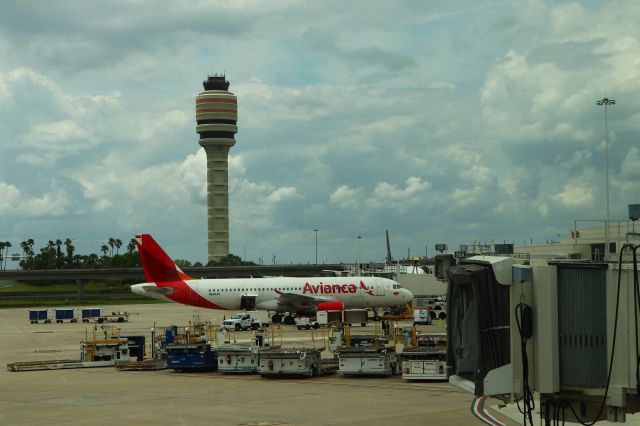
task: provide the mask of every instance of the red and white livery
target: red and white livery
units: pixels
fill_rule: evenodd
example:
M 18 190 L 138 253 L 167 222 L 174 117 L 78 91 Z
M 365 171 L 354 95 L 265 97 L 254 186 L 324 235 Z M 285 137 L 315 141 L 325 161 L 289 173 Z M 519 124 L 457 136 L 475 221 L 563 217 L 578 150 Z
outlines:
M 406 304 L 412 301 L 413 296 L 411 292 L 403 288 L 395 281 L 377 277 L 281 277 L 225 279 L 196 279 L 187 275 L 178 267 L 149 234 L 135 235 L 145 276 L 147 283 L 131 285 L 131 291 L 137 294 L 203 308 L 228 310 L 249 309 L 258 309 L 272 311 L 279 313 L 287 312 L 297 314 L 314 315 L 317 311 L 356 308 L 373 308 Z

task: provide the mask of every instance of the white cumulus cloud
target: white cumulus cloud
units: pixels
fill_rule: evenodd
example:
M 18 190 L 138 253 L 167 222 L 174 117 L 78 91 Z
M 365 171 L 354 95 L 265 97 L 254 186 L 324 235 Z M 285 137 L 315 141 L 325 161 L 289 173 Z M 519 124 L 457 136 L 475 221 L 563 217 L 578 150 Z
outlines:
M 270 204 L 274 204 L 285 200 L 289 200 L 298 196 L 296 188 L 291 186 L 283 186 L 285 187 L 280 187 L 273 191 L 268 196 L 264 197 L 264 201 Z
M 378 183 L 374 190 L 374 196 L 378 199 L 385 200 L 406 200 L 411 199 L 428 190 L 432 185 L 428 182 L 423 182 L 421 177 L 412 176 L 406 180 L 406 186 L 403 188 L 397 186 L 386 182 L 382 182 Z
M 360 195 L 362 192 L 362 188 L 351 188 L 347 185 L 341 185 L 334 191 L 333 191 L 329 197 L 330 202 L 339 206 L 346 209 L 355 208 L 358 206 Z

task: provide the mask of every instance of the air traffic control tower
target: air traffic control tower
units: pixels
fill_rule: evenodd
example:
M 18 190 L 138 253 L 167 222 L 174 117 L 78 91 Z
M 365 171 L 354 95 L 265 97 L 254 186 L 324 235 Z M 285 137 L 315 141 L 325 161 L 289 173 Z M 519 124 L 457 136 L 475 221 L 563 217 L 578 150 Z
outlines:
M 197 125 L 196 130 L 200 137 L 199 143 L 205 150 L 207 158 L 207 194 L 208 216 L 208 261 L 217 261 L 229 254 L 229 218 L 228 195 L 228 154 L 231 147 L 235 145 L 234 135 L 237 131 L 237 99 L 235 95 L 228 91 L 229 83 L 224 76 L 213 75 L 208 77 L 203 83 L 204 89 L 196 98 L 196 117 Z

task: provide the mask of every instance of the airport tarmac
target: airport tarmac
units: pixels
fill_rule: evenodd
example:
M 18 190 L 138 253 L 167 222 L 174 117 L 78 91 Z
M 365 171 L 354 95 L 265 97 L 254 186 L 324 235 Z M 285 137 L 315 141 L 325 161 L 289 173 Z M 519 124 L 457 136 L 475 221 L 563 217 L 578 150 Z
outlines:
M 398 376 L 386 378 L 344 378 L 340 374 L 297 380 L 264 380 L 258 375 L 224 375 L 216 372 L 180 373 L 169 370 L 143 372 L 119 371 L 112 367 L 24 372 L 8 372 L 5 366 L 10 362 L 61 359 L 79 359 L 80 342 L 92 324 L 29 324 L 27 308 L 0 310 L 0 421 L 0 425 L 58 425 L 63 424 L 86 425 L 123 424 L 186 425 L 347 425 L 430 424 L 461 425 L 483 424 L 471 414 L 470 407 L 473 396 L 445 382 L 405 382 Z M 175 304 L 105 306 L 102 311 L 127 311 L 132 314 L 128 323 L 118 324 L 124 335 L 146 335 L 149 339 L 152 326 L 187 325 L 197 311 L 202 320 L 220 323 L 224 315 L 229 316 L 229 312 L 199 309 Z M 286 342 L 309 339 L 309 331 L 299 331 L 289 325 L 284 334 Z M 358 335 L 360 327 L 354 327 L 353 333 Z

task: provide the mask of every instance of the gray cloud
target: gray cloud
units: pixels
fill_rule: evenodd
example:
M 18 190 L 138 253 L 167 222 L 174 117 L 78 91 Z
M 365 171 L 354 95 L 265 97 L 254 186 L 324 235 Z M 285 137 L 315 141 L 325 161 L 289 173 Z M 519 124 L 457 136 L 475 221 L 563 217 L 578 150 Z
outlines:
M 358 234 L 362 260 L 384 258 L 384 229 L 390 229 L 395 256 L 431 251 L 435 242 L 460 243 L 495 240 L 543 242 L 565 232 L 576 217 L 599 219 L 603 211 L 603 116 L 594 103 L 606 91 L 619 102 L 610 111 L 611 200 L 614 217 L 623 217 L 638 188 L 640 82 L 636 79 L 640 42 L 636 11 L 624 3 L 601 9 L 597 5 L 529 3 L 523 8 L 461 1 L 445 6 L 424 2 L 353 2 L 348 4 L 284 1 L 271 4 L 176 3 L 135 2 L 88 4 L 68 0 L 46 8 L 30 1 L 8 6 L 0 17 L 0 216 L 1 240 L 74 238 L 79 249 L 96 251 L 109 235 L 126 240 L 139 231 L 153 232 L 174 257 L 204 260 L 206 248 L 205 159 L 195 134 L 194 99 L 207 72 L 226 71 L 239 101 L 239 132 L 230 160 L 231 251 L 270 263 L 273 253 L 280 262 L 305 262 L 314 258 L 314 229 L 319 229 L 319 260 L 352 262 L 358 255 Z
M 352 67 L 364 66 L 375 67 L 381 67 L 388 71 L 398 71 L 416 66 L 414 59 L 408 54 L 395 51 L 386 50 L 377 45 L 372 45 L 361 47 L 344 47 L 339 45 L 329 34 L 316 30 L 306 31 L 303 37 L 303 42 L 304 46 L 320 53 L 335 57 L 342 61 L 347 63 Z
M 542 45 L 533 49 L 528 53 L 527 58 L 528 62 L 534 65 L 546 63 L 551 63 L 565 70 L 583 70 L 587 68 L 598 68 L 597 64 L 606 61 L 608 55 L 597 53 L 602 46 L 605 40 L 601 39 L 600 40 L 578 41 L 569 41 L 562 43 L 558 43 Z

